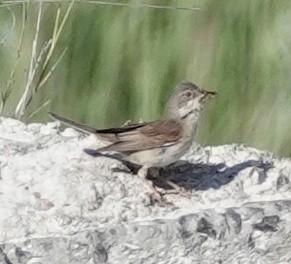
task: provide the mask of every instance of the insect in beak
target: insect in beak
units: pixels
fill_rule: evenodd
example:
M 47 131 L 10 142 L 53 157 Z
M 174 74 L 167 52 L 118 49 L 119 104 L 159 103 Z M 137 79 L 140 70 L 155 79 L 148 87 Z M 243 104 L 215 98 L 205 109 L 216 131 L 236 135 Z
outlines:
M 201 98 L 201 100 L 203 100 L 207 98 L 207 97 L 212 98 L 213 98 L 218 94 L 216 92 L 212 91 L 203 90 L 201 91 L 203 95 Z
M 217 92 L 204 90 L 205 95 L 208 96 L 213 97 L 217 95 Z

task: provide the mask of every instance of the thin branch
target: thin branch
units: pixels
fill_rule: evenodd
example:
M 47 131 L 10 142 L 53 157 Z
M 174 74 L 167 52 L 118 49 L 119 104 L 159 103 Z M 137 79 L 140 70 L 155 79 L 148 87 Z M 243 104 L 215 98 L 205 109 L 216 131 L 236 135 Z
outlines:
M 27 85 L 29 85 L 29 89 L 27 89 L 31 91 L 31 93 L 29 99 L 26 99 L 24 102 L 24 108 L 23 110 L 27 107 L 35 93 L 36 93 L 37 88 L 36 86 L 33 90 L 32 87 L 32 82 L 39 67 L 44 55 L 47 51 L 51 45 L 52 41 L 51 38 L 46 45 L 42 48 L 35 63 L 32 73 L 32 76 L 31 83 Z
M 55 24 L 52 37 L 46 45 L 42 47 L 40 51 L 38 56 L 36 55 L 37 51 L 38 42 L 40 26 L 41 19 L 42 13 L 42 2 L 40 2 L 37 19 L 35 36 L 33 40 L 32 48 L 32 52 L 28 76 L 25 89 L 23 94 L 18 103 L 14 114 L 17 118 L 21 118 L 24 114 L 24 112 L 27 107 L 31 102 L 39 88 L 46 84 L 58 65 L 65 54 L 68 48 L 65 48 L 58 59 L 49 70 L 47 69 L 57 42 L 63 29 L 72 7 L 74 3 L 73 0 L 67 9 L 65 14 L 59 26 L 60 11 L 60 7 L 57 11 Z M 36 83 L 34 84 L 35 77 L 37 72 L 41 67 L 40 74 Z M 44 61 L 44 63 L 40 66 L 43 60 L 43 56 L 46 54 Z M 36 110 L 39 111 L 39 109 Z
M 37 19 L 36 30 L 35 37 L 33 41 L 32 50 L 31 60 L 30 65 L 29 76 L 29 80 L 32 76 L 32 73 L 34 66 L 36 62 L 36 50 L 38 41 L 40 25 L 42 13 L 42 2 L 40 2 L 39 6 L 39 10 Z
M 22 22 L 21 33 L 18 46 L 18 50 L 17 53 L 18 57 L 20 57 L 20 53 L 23 41 L 23 38 L 26 26 L 27 18 L 27 12 L 26 5 L 24 2 L 22 5 Z
M 9 6 L 21 4 L 20 2 L 15 2 L 17 3 L 11 2 L 9 3 L 5 3 L 7 4 L 0 3 L 0 8 L 11 7 Z
M 170 5 L 172 6 L 166 5 L 159 5 L 145 4 L 139 3 L 141 4 L 124 3 L 112 2 L 101 1 L 87 0 L 82 0 L 84 1 L 79 1 L 77 2 L 82 2 L 90 4 L 103 5 L 115 6 L 124 7 L 144 8 L 162 9 L 171 10 L 182 10 L 195 11 L 200 10 L 200 8 L 194 7 L 188 7 L 178 6 Z
M 55 70 L 55 69 L 65 54 L 67 50 L 67 46 L 63 51 L 59 58 L 52 67 L 46 75 L 44 77 L 44 71 L 43 71 L 35 88 L 29 99 L 27 101 L 25 105 L 24 109 L 30 104 L 33 98 L 35 93 L 46 83 L 52 74 Z
M 66 52 L 68 48 L 67 46 L 63 51 L 58 59 L 54 64 L 48 73 L 42 78 L 41 79 L 41 80 L 37 86 L 37 89 L 41 88 L 48 80 L 53 72 L 54 72 L 55 69 L 62 59 Z
M 11 9 L 10 7 L 6 7 L 10 14 L 12 19 L 12 24 L 10 30 L 8 32 L 3 38 L 0 43 L 0 47 L 3 46 L 3 45 L 6 41 L 8 37 L 8 34 L 13 31 L 14 27 L 15 27 L 16 21 L 15 15 Z
M 32 47 L 32 53 L 31 58 L 30 65 L 27 82 L 24 93 L 23 94 L 18 103 L 14 113 L 16 117 L 20 118 L 23 114 L 29 91 L 32 84 L 34 75 L 35 73 L 36 53 L 36 49 L 38 40 L 40 24 L 42 12 L 42 2 L 40 2 L 39 5 L 38 15 L 37 20 L 36 31 Z
M 56 39 L 58 39 L 60 34 L 62 31 L 66 21 L 75 2 L 75 0 L 72 0 L 71 3 L 66 11 L 66 12 L 56 34 Z
M 1 93 L 0 108 L 0 115 L 1 115 L 8 100 L 10 96 L 11 92 L 11 85 L 12 85 L 14 81 L 13 79 L 15 72 L 15 66 L 11 73 L 10 72 L 10 77 L 7 81 L 7 83 L 5 91 Z M 3 46 L 7 39 L 10 32 L 14 29 L 16 22 L 15 14 L 13 12 L 10 8 L 11 7 L 7 7 L 8 11 L 9 11 L 12 18 L 12 23 L 11 28 L 8 34 L 5 35 L 3 39 L 2 39 L 0 43 L 0 47 Z
M 196 11 L 200 10 L 200 8 L 194 7 L 189 7 L 169 5 L 162 5 L 142 4 L 144 3 L 136 4 L 129 3 L 111 2 L 104 1 L 86 0 L 76 0 L 73 2 L 78 3 L 85 3 L 98 5 L 111 6 L 124 7 L 145 8 L 161 9 L 168 10 L 179 10 Z M 58 3 L 62 2 L 62 3 L 66 2 L 68 3 L 73 1 L 71 0 L 62 0 L 64 1 L 58 0 L 34 0 L 34 2 L 54 3 Z M 9 1 L 2 1 L 2 4 L 14 4 L 27 3 L 31 0 L 13 0 L 13 3 L 11 0 Z
M 62 31 L 66 21 L 73 6 L 74 2 L 75 1 L 72 1 L 65 14 L 61 22 L 60 26 L 58 26 L 59 24 L 60 11 L 60 7 L 58 8 L 56 17 L 56 21 L 54 27 L 52 40 L 52 44 L 48 53 L 46 57 L 46 59 L 43 65 L 43 69 L 45 70 L 49 61 L 51 57 L 57 42 Z
M 2 94 L 1 92 L 1 99 L 0 104 L 1 102 L 0 107 L 0 115 L 1 115 L 4 108 L 9 97 L 11 93 L 11 90 L 10 89 L 6 89 Z
M 32 118 L 34 116 L 39 112 L 45 107 L 51 103 L 51 100 L 49 100 L 44 103 L 34 111 L 30 114 L 29 114 L 28 118 Z
M 1 115 L 8 100 L 12 91 L 11 87 L 14 82 L 15 70 L 15 68 L 11 71 L 9 79 L 7 81 L 6 87 L 5 91 L 1 94 L 1 100 L 0 115 Z
M 27 19 L 26 12 L 26 4 L 23 3 L 22 6 L 22 22 L 21 35 L 19 41 L 16 59 L 14 60 L 14 64 L 10 73 L 9 79 L 7 81 L 5 92 L 3 92 L 1 98 L 2 100 L 0 110 L 0 115 L 1 115 L 12 91 L 12 85 L 14 84 L 15 80 L 14 81 L 15 73 L 16 69 L 19 63 L 21 49 L 23 42 L 23 38 L 26 25 L 26 17 Z

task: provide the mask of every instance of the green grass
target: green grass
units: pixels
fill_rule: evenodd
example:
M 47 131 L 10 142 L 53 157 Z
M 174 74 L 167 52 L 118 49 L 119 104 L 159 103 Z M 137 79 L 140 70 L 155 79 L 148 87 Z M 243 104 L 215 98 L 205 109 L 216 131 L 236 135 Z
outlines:
M 210 102 L 205 110 L 196 140 L 204 145 L 211 144 L 241 143 L 287 156 L 291 156 L 291 71 L 291 2 L 287 0 L 238 0 L 230 1 L 197 0 L 159 1 L 122 1 L 129 3 L 146 3 L 170 6 L 178 2 L 179 6 L 192 7 L 199 7 L 200 11 L 186 10 L 169 10 L 149 8 L 106 6 L 84 3 L 75 3 L 60 35 L 48 65 L 50 68 L 57 61 L 64 48 L 68 47 L 67 52 L 46 84 L 35 94 L 22 119 L 27 122 L 38 121 L 48 121 L 47 110 L 99 127 L 119 125 L 130 119 L 137 121 L 141 118 L 146 121 L 159 117 L 169 95 L 176 84 L 182 80 L 189 80 L 201 86 L 218 92 L 218 98 Z M 18 102 L 24 91 L 31 54 L 31 47 L 35 32 L 38 8 L 38 3 L 26 4 L 27 18 L 20 55 L 17 59 L 17 52 L 22 26 L 22 5 L 10 5 L 9 9 L 0 6 L 0 42 L 6 36 L 6 40 L 0 47 L 0 92 L 5 92 L 11 71 L 15 69 L 13 82 L 10 86 L 11 93 L 3 110 L 3 115 L 12 115 Z M 59 3 L 44 3 L 40 29 L 38 52 L 42 43 L 52 37 Z M 30 119 L 29 115 L 50 99 L 50 104 L 45 106 Z M 60 20 L 70 4 L 62 2 Z M 13 12 L 16 22 L 12 29 Z

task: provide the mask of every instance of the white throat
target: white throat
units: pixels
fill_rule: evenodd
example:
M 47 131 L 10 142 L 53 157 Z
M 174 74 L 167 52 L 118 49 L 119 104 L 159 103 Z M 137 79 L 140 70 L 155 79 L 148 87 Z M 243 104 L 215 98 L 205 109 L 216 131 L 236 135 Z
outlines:
M 185 136 L 190 140 L 191 139 L 192 141 L 193 136 L 194 136 L 197 129 L 197 127 L 201 114 L 202 110 L 202 106 L 200 103 L 195 105 L 193 108 L 193 103 L 192 101 L 192 106 L 180 108 L 179 111 L 178 109 L 179 113 L 180 119 L 182 123 Z

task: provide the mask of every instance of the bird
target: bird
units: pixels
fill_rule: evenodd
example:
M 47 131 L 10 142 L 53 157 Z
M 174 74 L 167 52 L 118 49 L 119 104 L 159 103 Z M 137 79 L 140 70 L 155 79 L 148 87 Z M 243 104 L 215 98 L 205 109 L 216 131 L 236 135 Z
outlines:
M 112 151 L 121 154 L 123 160 L 141 166 L 137 174 L 150 190 L 150 195 L 153 200 L 162 204 L 164 201 L 161 193 L 153 186 L 153 182 L 147 179 L 148 170 L 153 167 L 165 167 L 175 162 L 186 153 L 191 146 L 194 137 L 196 133 L 200 117 L 207 98 L 215 96 L 216 92 L 202 89 L 191 82 L 187 81 L 182 81 L 175 88 L 166 105 L 165 111 L 161 118 L 155 121 L 124 125 L 119 127 L 104 129 L 99 129 L 82 124 L 66 118 L 54 113 L 49 113 L 52 118 L 61 122 L 82 132 L 93 134 L 102 140 L 109 142 L 109 145 L 102 147 L 91 152 L 85 151 L 89 154 Z M 181 188 L 173 182 L 167 181 L 167 184 L 176 190 L 181 192 Z

